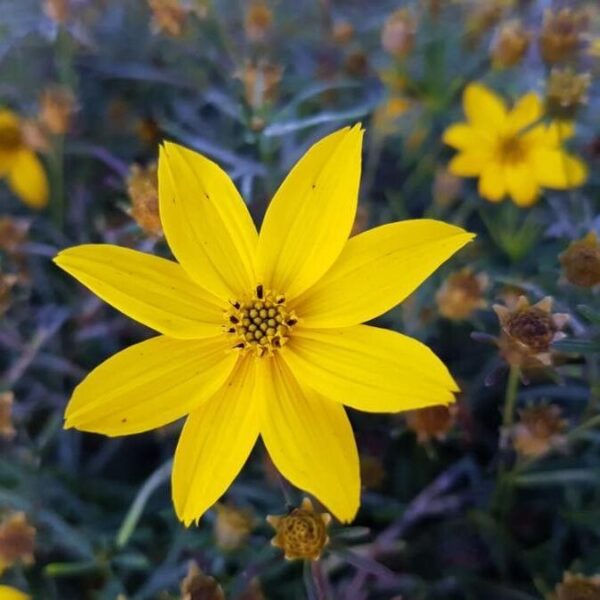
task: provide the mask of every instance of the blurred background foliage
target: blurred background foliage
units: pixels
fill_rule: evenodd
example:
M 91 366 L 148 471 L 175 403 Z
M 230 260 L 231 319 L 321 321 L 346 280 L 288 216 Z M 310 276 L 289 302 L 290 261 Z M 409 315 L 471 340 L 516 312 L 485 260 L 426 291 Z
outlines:
M 295 0 L 0 0 L 0 104 L 14 122 L 0 126 L 0 194 L 0 580 L 38 599 L 250 599 L 575 600 L 600 599 L 600 493 L 600 259 L 599 230 L 600 102 L 596 80 L 600 67 L 600 11 L 596 2 L 489 0 Z M 155 163 L 160 140 L 174 139 L 213 158 L 231 174 L 258 222 L 275 188 L 292 165 L 315 140 L 338 127 L 361 120 L 367 127 L 360 206 L 355 232 L 396 219 L 430 217 L 456 223 L 478 233 L 476 240 L 379 323 L 427 341 L 444 360 L 463 387 L 457 406 L 389 416 L 351 414 L 359 444 L 363 481 L 362 509 L 352 526 L 330 525 L 331 540 L 319 562 L 286 561 L 269 543 L 273 533 L 264 516 L 286 513 L 286 500 L 261 446 L 223 500 L 197 527 L 186 529 L 175 519 L 169 492 L 170 461 L 180 424 L 135 437 L 111 439 L 62 429 L 62 412 L 73 388 L 99 361 L 151 333 L 118 313 L 59 272 L 49 261 L 59 248 L 85 242 L 111 242 L 167 255 L 157 216 Z M 446 167 L 454 152 L 441 141 L 446 126 L 462 119 L 461 94 L 471 81 L 481 81 L 510 102 L 533 90 L 546 100 L 547 117 L 574 120 L 577 134 L 567 145 L 590 169 L 586 185 L 569 191 L 546 191 L 532 209 L 485 202 L 473 181 L 452 175 Z M 41 159 L 42 172 L 32 166 L 12 176 L 7 165 L 15 144 Z M 303 496 L 291 490 L 287 501 L 298 507 Z

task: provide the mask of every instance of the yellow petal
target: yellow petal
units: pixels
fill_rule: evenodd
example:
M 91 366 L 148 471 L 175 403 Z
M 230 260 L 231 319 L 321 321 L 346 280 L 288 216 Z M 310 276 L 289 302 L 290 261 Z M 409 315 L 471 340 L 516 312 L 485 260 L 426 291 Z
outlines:
M 127 348 L 108 359 L 92 371 L 75 390 L 65 412 L 65 427 L 114 436 L 138 433 L 159 427 L 174 421 L 191 412 L 220 388 L 232 370 L 238 355 L 230 350 L 224 335 L 218 337 L 202 340 L 180 340 L 159 336 Z
M 185 424 L 176 450 L 172 478 L 172 492 L 174 504 L 178 517 L 188 526 L 197 519 L 220 498 L 240 471 L 256 442 L 259 432 L 260 410 L 255 400 L 254 389 L 257 359 L 246 357 L 239 361 L 226 383 L 215 395 L 191 413 Z
M 539 194 L 539 188 L 535 177 L 535 173 L 531 167 L 527 162 L 517 163 L 518 164 L 507 165 L 505 169 L 507 190 L 516 205 L 523 207 L 528 207 L 532 205 L 537 201 Z
M 200 154 L 175 144 L 166 142 L 160 149 L 159 168 L 159 195 L 161 220 L 166 238 L 173 253 L 182 266 L 197 283 L 225 300 L 235 299 L 250 292 L 256 285 L 254 270 L 254 257 L 258 238 L 255 226 L 245 204 L 228 175 L 213 162 Z
M 325 397 L 363 411 L 374 412 L 395 412 L 454 402 L 456 385 L 445 366 L 428 347 L 418 341 L 395 332 L 363 325 L 339 329 L 298 329 L 283 350 L 284 358 L 297 378 Z
M 535 176 L 540 186 L 556 189 L 568 189 L 580 186 L 587 180 L 587 167 L 580 159 L 562 150 L 555 149 L 538 148 L 533 153 L 533 160 Z
M 49 191 L 46 173 L 39 158 L 31 151 L 27 149 L 23 149 L 14 154 L 8 173 L 8 182 L 14 193 L 18 196 L 28 205 L 33 208 L 38 209 L 44 208 L 47 204 Z
M 501 163 L 492 161 L 486 165 L 481 174 L 479 180 L 478 190 L 480 195 L 484 198 L 492 202 L 498 202 L 502 200 L 506 193 L 505 168 Z
M 490 158 L 489 153 L 481 149 L 470 149 L 464 152 L 461 152 L 451 159 L 448 165 L 448 170 L 454 175 L 462 177 L 471 177 L 478 176 L 489 162 Z
M 358 324 L 376 317 L 399 303 L 411 293 L 439 266 L 475 236 L 460 228 L 438 221 L 423 219 L 388 224 L 375 228 L 351 238 L 334 265 L 314 286 L 302 294 L 293 304 L 305 327 L 340 327 Z
M 465 113 L 470 124 L 487 131 L 496 131 L 502 129 L 506 122 L 507 111 L 504 101 L 496 94 L 484 85 L 476 83 L 471 83 L 466 88 L 463 95 L 463 105 Z
M 269 288 L 293 297 L 309 287 L 323 275 L 339 255 L 350 233 L 355 218 L 361 169 L 361 149 L 363 132 L 358 124 L 351 129 L 345 128 L 322 139 L 308 150 L 291 171 L 280 187 L 269 205 L 262 227 L 258 247 L 258 269 L 262 282 Z
M 280 356 L 260 362 L 259 388 L 264 397 L 261 432 L 265 445 L 275 466 L 293 485 L 314 495 L 342 522 L 349 522 L 355 517 L 360 501 L 360 480 L 358 455 L 351 426 L 342 406 L 323 398 L 313 391 L 299 384 Z
M 30 600 L 30 596 L 22 592 L 15 588 L 8 586 L 4 585 L 0 585 L 0 600 Z
M 443 134 L 443 141 L 448 145 L 460 150 L 464 150 L 468 148 L 479 150 L 490 143 L 490 138 L 485 132 L 466 123 L 456 123 L 447 128 Z
M 535 93 L 531 92 L 520 98 L 508 115 L 508 126 L 510 130 L 516 133 L 525 129 L 541 119 L 544 113 L 544 109 L 540 97 Z
M 220 332 L 223 322 L 224 303 L 220 304 L 218 299 L 195 284 L 177 263 L 122 247 L 106 244 L 88 244 L 74 247 L 61 251 L 53 261 L 105 301 L 132 318 L 162 333 L 176 338 L 189 339 L 215 336 Z

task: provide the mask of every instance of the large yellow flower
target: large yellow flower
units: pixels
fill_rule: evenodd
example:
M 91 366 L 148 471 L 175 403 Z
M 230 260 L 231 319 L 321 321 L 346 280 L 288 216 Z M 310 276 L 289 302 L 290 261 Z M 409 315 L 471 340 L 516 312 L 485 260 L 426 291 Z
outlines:
M 565 189 L 577 187 L 585 182 L 587 175 L 586 167 L 579 159 L 566 152 L 562 147 L 562 142 L 573 135 L 573 127 L 571 123 L 557 121 L 548 125 L 541 122 L 544 112 L 541 100 L 535 93 L 525 94 L 510 111 L 502 99 L 481 84 L 473 83 L 466 87 L 463 98 L 463 107 L 468 122 L 454 124 L 444 132 L 443 141 L 460 151 L 449 163 L 450 172 L 460 177 L 479 177 L 479 194 L 492 202 L 499 202 L 508 194 L 517 205 L 524 207 L 534 204 L 539 196 L 540 188 Z
M 163 334 L 128 348 L 99 365 L 76 389 L 66 411 L 66 426 L 113 436 L 143 432 L 188 415 L 175 455 L 172 488 L 176 513 L 187 525 L 198 518 L 229 488 L 260 435 L 275 465 L 292 484 L 317 496 L 341 521 L 350 521 L 358 510 L 360 489 L 358 457 L 352 430 L 343 405 L 368 412 L 391 412 L 453 402 L 456 384 L 441 361 L 423 344 L 398 333 L 359 324 L 378 316 L 403 300 L 435 269 L 474 236 L 458 227 L 431 220 L 406 221 L 382 226 L 348 239 L 356 212 L 361 166 L 362 129 L 358 126 L 337 131 L 315 144 L 291 171 L 270 203 L 259 235 L 242 198 L 227 175 L 208 158 L 172 143 L 162 145 L 159 162 L 159 196 L 161 219 L 167 241 L 180 264 L 113 245 L 84 245 L 62 251 L 54 261 L 111 305 Z
M 0 585 L 0 600 L 30 600 L 30 596 L 22 592 L 15 588 L 8 586 L 4 585 Z
M 48 183 L 45 171 L 38 157 L 25 142 L 21 120 L 15 113 L 7 109 L 0 109 L 0 177 L 5 177 L 10 187 L 27 205 L 37 209 L 45 207 L 48 201 Z

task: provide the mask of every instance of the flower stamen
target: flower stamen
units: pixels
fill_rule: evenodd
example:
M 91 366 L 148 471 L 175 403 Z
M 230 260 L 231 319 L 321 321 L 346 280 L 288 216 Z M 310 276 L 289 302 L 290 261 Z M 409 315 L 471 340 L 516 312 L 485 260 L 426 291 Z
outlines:
M 230 302 L 233 310 L 227 311 L 224 316 L 226 321 L 225 332 L 233 336 L 235 341 L 233 348 L 237 350 L 254 352 L 257 357 L 269 356 L 273 355 L 273 351 L 282 347 L 289 339 L 291 330 L 298 322 L 295 313 L 287 308 L 284 296 L 264 289 L 264 285 L 260 284 L 256 287 L 254 295 L 250 299 L 243 301 L 235 300 Z

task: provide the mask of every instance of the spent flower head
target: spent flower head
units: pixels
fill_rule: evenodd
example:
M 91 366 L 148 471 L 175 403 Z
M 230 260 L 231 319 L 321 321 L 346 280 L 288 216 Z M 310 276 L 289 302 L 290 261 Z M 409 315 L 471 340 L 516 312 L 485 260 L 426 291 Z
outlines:
M 68 132 L 71 126 L 72 119 L 77 107 L 75 96 L 71 89 L 63 86 L 53 86 L 45 89 L 41 95 L 39 119 L 48 132 L 54 135 L 63 135 Z
M 443 134 L 444 142 L 460 151 L 448 165 L 449 171 L 458 176 L 479 178 L 479 195 L 492 202 L 499 202 L 508 195 L 517 206 L 528 207 L 538 200 L 542 188 L 567 189 L 581 186 L 587 178 L 587 170 L 582 161 L 564 150 L 561 144 L 575 133 L 572 124 L 563 122 L 543 123 L 544 111 L 543 103 L 537 94 L 529 93 L 521 97 L 509 111 L 503 99 L 482 84 L 472 83 L 466 87 L 463 97 L 463 106 L 467 121 L 451 125 Z
M 532 306 L 524 296 L 520 296 L 512 308 L 496 304 L 493 308 L 499 318 L 501 329 L 501 333 L 498 343 L 503 357 L 510 365 L 517 366 L 524 370 L 552 365 L 552 343 L 566 337 L 562 330 L 568 321 L 569 315 L 560 313 L 552 313 L 552 298 L 546 297 Z
M 222 496 L 245 463 L 260 434 L 276 467 L 292 484 L 316 496 L 342 521 L 353 520 L 360 502 L 359 460 L 352 429 L 343 404 L 371 412 L 394 412 L 453 402 L 458 388 L 444 365 L 427 347 L 406 335 L 360 324 L 382 314 L 406 298 L 434 270 L 474 237 L 459 227 L 428 219 L 387 224 L 348 238 L 355 220 L 361 165 L 362 128 L 357 126 L 336 131 L 315 144 L 291 171 L 271 201 L 259 234 L 235 185 L 213 161 L 174 143 L 165 143 L 161 149 L 158 168 L 160 216 L 165 237 L 179 263 L 109 244 L 86 244 L 61 251 L 54 262 L 119 310 L 158 331 L 159 335 L 120 352 L 100 365 L 76 388 L 66 410 L 66 426 L 113 436 L 149 431 L 188 416 L 176 450 L 172 478 L 172 490 L 176 513 L 187 525 L 195 521 Z
M 4 517 L 0 523 L 0 574 L 6 569 L 16 564 L 30 565 L 34 563 L 34 548 L 36 532 L 35 528 L 31 526 L 23 512 L 15 512 Z
M 284 557 L 288 560 L 300 559 L 307 560 L 318 560 L 329 542 L 328 527 L 331 521 L 331 516 L 327 513 L 316 512 L 310 499 L 304 498 L 299 508 L 293 508 L 288 514 L 276 516 L 271 515 L 267 517 L 267 522 L 276 530 L 276 535 L 271 541 L 272 545 L 281 549 L 284 553 Z
M 131 215 L 143 231 L 150 235 L 158 237 L 162 235 L 162 228 L 159 214 L 158 191 L 158 168 L 156 162 L 145 167 L 135 164 L 130 167 L 126 182 L 128 194 L 132 204 L 131 211 Z
M 225 600 L 225 595 L 221 586 L 213 577 L 208 576 L 200 569 L 196 563 L 192 561 L 189 565 L 187 574 L 180 584 L 181 600 Z
M 216 517 L 214 525 L 214 530 L 217 546 L 224 551 L 232 551 L 241 547 L 250 535 L 255 524 L 255 519 L 251 510 L 246 508 L 241 509 L 230 505 L 220 503 L 216 505 Z
M 571 284 L 581 287 L 590 288 L 600 284 L 600 241 L 597 234 L 592 230 L 584 238 L 571 242 L 566 250 L 559 256 L 559 260 L 566 278 Z
M 549 596 L 549 600 L 600 600 L 600 575 L 588 576 L 566 571 L 563 576 L 563 580 L 557 584 L 554 593 Z
M 587 14 L 583 9 L 563 8 L 557 11 L 546 10 L 541 31 L 539 35 L 539 46 L 541 55 L 545 62 L 554 64 L 574 58 L 580 49 L 589 19 Z
M 521 21 L 517 19 L 513 19 L 502 24 L 497 31 L 492 41 L 490 50 L 490 54 L 493 66 L 497 68 L 507 68 L 515 66 L 520 63 L 526 54 L 529 48 L 532 36 L 531 32 L 525 29 Z
M 559 406 L 542 404 L 525 408 L 519 411 L 519 420 L 511 429 L 509 433 L 516 451 L 521 455 L 527 457 L 539 457 L 556 448 L 562 448 L 566 443 L 565 433 L 569 422 L 562 418 L 562 412 Z
M 471 268 L 467 267 L 459 271 L 451 274 L 444 282 L 436 294 L 436 300 L 439 313 L 446 318 L 453 320 L 462 320 L 467 319 L 477 310 L 487 306 L 484 294 L 489 284 L 489 277 L 483 273 L 476 274 Z
M 427 443 L 434 439 L 440 441 L 444 440 L 449 432 L 455 424 L 457 411 L 455 405 L 450 407 L 444 406 L 437 406 L 429 407 L 407 413 L 406 418 L 408 428 L 416 434 L 419 443 Z
M 0 438 L 6 440 L 10 440 L 15 436 L 16 432 L 13 424 L 12 413 L 14 396 L 12 392 L 0 392 Z

